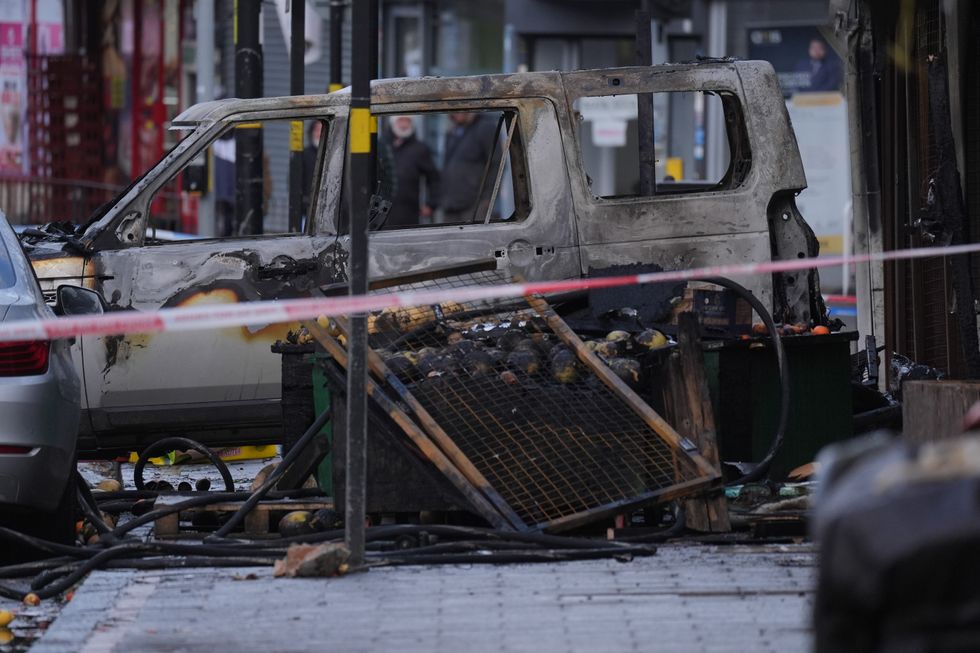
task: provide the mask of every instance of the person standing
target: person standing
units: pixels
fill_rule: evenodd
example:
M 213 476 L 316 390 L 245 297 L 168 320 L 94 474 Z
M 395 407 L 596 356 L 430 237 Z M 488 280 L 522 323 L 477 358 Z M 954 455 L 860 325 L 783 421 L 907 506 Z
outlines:
M 839 91 L 842 83 L 842 70 L 840 62 L 835 53 L 829 53 L 827 44 L 821 38 L 812 38 L 809 44 L 808 53 L 808 59 L 800 62 L 797 66 L 797 72 L 809 73 L 809 85 L 801 90 L 811 92 L 818 92 Z
M 446 136 L 443 167 L 441 205 L 443 212 L 443 221 L 447 223 L 473 222 L 478 203 L 482 198 L 478 197 L 488 159 L 493 155 L 496 135 L 496 122 L 493 117 L 476 112 L 458 112 L 450 114 L 451 127 Z
M 390 227 L 413 226 L 420 224 L 420 219 L 429 219 L 439 202 L 440 174 L 434 162 L 430 148 L 416 136 L 414 120 L 409 116 L 395 116 L 390 119 L 386 139 L 389 144 L 394 167 L 394 182 L 390 208 L 385 225 Z M 423 182 L 425 186 L 424 201 L 422 194 Z

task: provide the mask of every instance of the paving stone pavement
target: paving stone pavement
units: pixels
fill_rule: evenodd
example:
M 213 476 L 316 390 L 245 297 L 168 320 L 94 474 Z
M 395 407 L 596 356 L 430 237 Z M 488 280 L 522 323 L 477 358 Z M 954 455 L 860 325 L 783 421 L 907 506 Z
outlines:
M 814 549 L 810 546 L 708 546 L 678 545 L 662 547 L 656 556 L 625 563 L 610 560 L 530 565 L 471 565 L 383 568 L 335 579 L 273 579 L 269 569 L 174 570 L 153 572 L 107 571 L 93 573 L 31 651 L 38 653 L 138 651 L 238 652 L 371 651 L 478 653 L 484 651 L 530 652 L 685 651 L 805 651 L 811 648 L 810 616 L 815 578 Z

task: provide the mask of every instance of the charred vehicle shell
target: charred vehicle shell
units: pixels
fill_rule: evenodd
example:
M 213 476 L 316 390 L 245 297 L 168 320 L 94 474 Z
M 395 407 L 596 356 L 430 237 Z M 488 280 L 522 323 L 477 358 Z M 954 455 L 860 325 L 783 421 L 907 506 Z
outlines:
M 571 278 L 614 265 L 642 263 L 673 269 L 723 263 L 796 258 L 817 255 L 817 241 L 796 208 L 794 198 L 806 185 L 802 163 L 774 71 L 767 62 L 714 62 L 590 71 L 530 73 L 468 77 L 379 80 L 372 85 L 372 112 L 380 116 L 461 112 L 496 112 L 500 167 L 487 162 L 482 188 L 490 199 L 463 221 L 374 230 L 370 236 L 370 273 L 378 278 L 495 259 L 500 267 L 533 280 Z M 346 280 L 348 238 L 345 225 L 344 181 L 349 94 L 342 90 L 328 95 L 217 101 L 194 106 L 176 118 L 171 126 L 188 132 L 176 147 L 78 233 L 25 239 L 44 290 L 70 282 L 100 291 L 114 309 L 150 311 L 164 307 L 276 299 L 308 295 L 312 288 Z M 279 361 L 269 346 L 293 325 L 256 324 L 245 328 L 192 333 L 80 338 L 85 388 L 84 448 L 118 449 L 139 446 L 167 434 L 182 433 L 209 443 L 275 441 L 281 426 Z M 155 240 L 148 220 L 156 194 L 204 150 L 237 127 L 282 120 L 320 120 L 327 127 L 317 157 L 309 209 L 302 233 L 164 242 Z M 582 113 L 593 98 L 676 92 L 702 93 L 720 99 L 729 146 L 728 169 L 717 182 L 691 185 L 664 183 L 653 196 L 603 194 L 591 184 L 580 136 Z M 772 307 L 777 319 L 789 322 L 823 321 L 824 313 L 815 271 L 739 280 Z M 494 203 L 504 184 L 514 210 L 499 216 Z M 499 183 L 506 166 L 510 182 Z

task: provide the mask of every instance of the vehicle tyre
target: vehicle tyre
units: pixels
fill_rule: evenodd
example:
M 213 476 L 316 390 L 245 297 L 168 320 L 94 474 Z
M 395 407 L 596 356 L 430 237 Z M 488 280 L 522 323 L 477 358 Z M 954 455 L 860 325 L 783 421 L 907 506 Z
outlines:
M 12 509 L 0 513 L 0 525 L 10 528 L 31 536 L 50 541 L 69 545 L 75 543 L 75 524 L 77 512 L 77 496 L 75 479 L 73 474 L 68 480 L 57 507 L 51 511 Z M 31 561 L 51 557 L 51 554 L 23 544 L 0 540 L 0 559 L 13 563 Z

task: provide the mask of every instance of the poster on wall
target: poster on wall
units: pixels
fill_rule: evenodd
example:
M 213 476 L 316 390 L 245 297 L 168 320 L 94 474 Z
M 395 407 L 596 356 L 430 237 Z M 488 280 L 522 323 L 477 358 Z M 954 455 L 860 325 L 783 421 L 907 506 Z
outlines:
M 843 89 L 843 65 L 839 57 L 822 36 L 815 25 L 802 26 L 759 26 L 748 29 L 748 59 L 768 61 L 773 65 L 785 97 L 789 98 L 800 92 L 837 92 Z
M 25 154 L 26 72 L 26 62 L 24 54 L 25 21 L 23 0 L 0 0 L 0 175 L 17 175 L 25 172 L 26 160 Z
M 33 0 L 37 30 L 36 54 L 42 54 L 55 55 L 64 53 L 64 32 L 62 0 Z
M 751 26 L 747 32 L 749 58 L 769 61 L 777 73 L 800 150 L 808 186 L 795 200 L 801 213 L 818 238 L 821 255 L 838 255 L 851 252 L 851 205 L 850 160 L 846 101 L 842 94 L 844 67 L 842 61 L 822 37 L 816 26 Z M 852 288 L 849 269 L 827 269 L 821 271 L 821 284 L 825 292 L 847 294 Z

